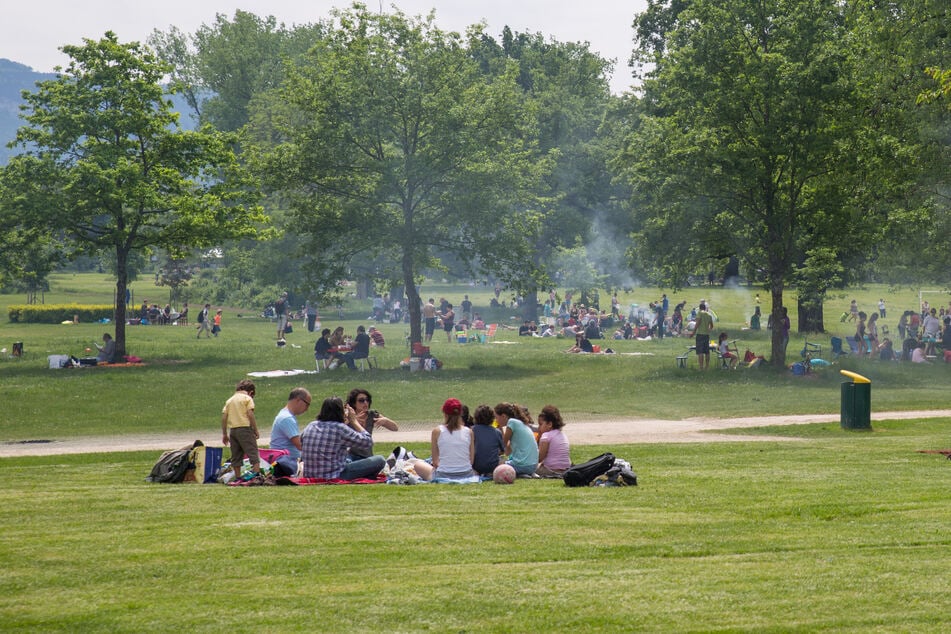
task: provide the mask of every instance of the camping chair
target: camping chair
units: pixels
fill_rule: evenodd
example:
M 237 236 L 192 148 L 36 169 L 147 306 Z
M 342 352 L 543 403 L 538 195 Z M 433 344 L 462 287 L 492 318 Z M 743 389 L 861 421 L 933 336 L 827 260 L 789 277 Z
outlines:
M 843 349 L 843 340 L 838 337 L 831 337 L 831 346 L 834 359 L 849 354 L 848 352 Z
M 857 355 L 859 354 L 859 350 L 858 343 L 855 337 L 851 336 L 846 337 L 846 341 L 848 344 L 850 349 L 850 353 Z
M 808 340 L 804 341 L 804 346 L 801 351 L 801 355 L 803 358 L 815 356 L 821 356 L 821 352 L 822 348 L 821 344 L 808 342 Z
M 498 326 L 497 322 L 492 324 L 489 324 L 486 331 L 485 336 L 486 341 L 491 340 L 495 336 Z

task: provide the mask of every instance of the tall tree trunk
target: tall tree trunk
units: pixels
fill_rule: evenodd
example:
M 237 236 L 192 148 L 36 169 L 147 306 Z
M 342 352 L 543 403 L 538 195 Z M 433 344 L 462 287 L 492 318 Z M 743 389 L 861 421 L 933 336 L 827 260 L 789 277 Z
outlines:
M 812 289 L 800 288 L 797 314 L 798 316 L 798 327 L 797 332 L 802 333 L 824 333 L 824 320 L 823 309 L 824 291 Z
M 785 353 L 783 321 L 783 280 L 781 275 L 778 280 L 775 276 L 771 276 L 770 286 L 771 290 L 772 307 L 771 311 L 772 321 L 771 345 L 772 350 L 771 359 L 771 363 L 774 367 L 781 368 L 785 366 Z
M 407 305 L 405 308 L 409 315 L 410 333 L 410 339 L 411 343 L 418 343 L 422 341 L 421 317 L 421 307 L 419 294 L 415 282 L 415 274 L 413 263 L 412 255 L 409 250 L 404 248 L 404 254 L 402 260 L 402 269 L 403 279 L 407 300 Z
M 523 320 L 529 320 L 538 323 L 538 289 L 534 286 L 532 289 L 526 292 L 523 299 L 524 303 L 523 310 Z
M 127 354 L 125 337 L 126 325 L 126 291 L 128 287 L 128 251 L 117 246 L 116 255 L 116 273 L 117 277 L 114 319 L 115 325 L 115 360 L 121 359 Z

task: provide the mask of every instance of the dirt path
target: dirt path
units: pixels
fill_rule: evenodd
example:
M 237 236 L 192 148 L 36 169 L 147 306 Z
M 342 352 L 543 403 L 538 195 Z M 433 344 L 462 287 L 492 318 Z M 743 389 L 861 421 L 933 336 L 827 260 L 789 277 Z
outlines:
M 647 419 L 643 418 L 593 420 L 582 422 L 574 421 L 564 429 L 574 445 L 605 444 L 668 443 L 783 440 L 773 436 L 739 436 L 714 433 L 722 429 L 814 423 L 839 423 L 839 414 L 821 415 L 796 415 L 722 419 L 708 418 L 692 418 L 680 420 Z M 198 439 L 211 446 L 220 446 L 220 437 L 206 430 L 193 433 L 132 434 L 115 437 L 81 437 L 66 439 L 42 439 L 27 441 L 0 442 L 0 457 L 30 456 L 144 450 L 161 451 L 183 447 Z M 396 432 L 378 431 L 374 439 L 383 447 L 414 442 L 427 442 L 430 437 L 430 429 L 420 424 L 418 429 Z M 951 418 L 951 410 L 931 410 L 927 411 L 881 412 L 872 414 L 872 421 L 920 418 Z

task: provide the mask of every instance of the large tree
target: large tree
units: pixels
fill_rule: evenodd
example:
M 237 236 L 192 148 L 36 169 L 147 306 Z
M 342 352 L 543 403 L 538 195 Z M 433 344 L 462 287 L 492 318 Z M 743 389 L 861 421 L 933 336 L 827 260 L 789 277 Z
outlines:
M 498 41 L 481 32 L 470 40 L 470 52 L 489 76 L 504 70 L 513 62 L 519 65 L 518 84 L 526 98 L 536 104 L 539 153 L 550 157 L 552 166 L 539 184 L 533 206 L 525 210 L 525 240 L 532 245 L 534 267 L 550 278 L 561 266 L 562 249 L 580 247 L 593 242 L 592 227 L 612 226 L 612 237 L 623 237 L 626 232 L 617 230 L 616 218 L 611 217 L 618 188 L 613 184 L 598 133 L 611 99 L 607 77 L 612 64 L 590 50 L 587 43 L 563 42 L 545 38 L 541 33 L 518 33 L 505 26 Z M 497 276 L 526 298 L 524 319 L 537 320 L 537 294 L 540 284 L 551 283 L 548 279 L 524 275 L 521 270 L 499 271 Z M 596 247 L 590 250 L 598 255 L 625 250 Z M 605 267 L 610 274 L 619 267 Z
M 58 78 L 38 84 L 37 91 L 25 94 L 24 125 L 18 132 L 16 141 L 23 149 L 3 171 L 4 212 L 12 212 L 30 226 L 59 232 L 87 253 L 112 252 L 116 276 L 115 337 L 118 355 L 125 354 L 126 295 L 130 257 L 156 247 L 172 250 L 213 245 L 222 240 L 254 233 L 256 223 L 267 220 L 255 205 L 256 195 L 249 178 L 239 170 L 229 137 L 206 129 L 199 132 L 181 131 L 161 83 L 170 68 L 139 43 L 122 43 L 109 31 L 102 39 L 61 48 L 72 59 L 65 70 L 58 69 Z
M 258 104 L 250 125 L 249 158 L 294 211 L 296 233 L 306 237 L 309 259 L 303 268 L 308 284 L 330 294 L 354 262 L 378 261 L 377 279 L 400 279 L 408 297 L 412 341 L 421 340 L 418 282 L 425 268 L 437 265 L 436 253 L 452 252 L 464 260 L 482 257 L 499 264 L 524 260 L 525 242 L 511 239 L 519 218 L 510 212 L 541 162 L 533 161 L 532 122 L 515 81 L 516 66 L 488 79 L 468 54 L 460 36 L 437 29 L 432 14 L 426 18 L 410 18 L 401 13 L 379 14 L 356 4 L 352 9 L 335 13 L 336 24 L 299 63 L 289 66 L 283 86 Z
M 322 37 L 324 27 L 321 23 L 289 26 L 278 22 L 274 16 L 261 17 L 246 11 L 236 10 L 232 18 L 219 13 L 212 24 L 204 24 L 193 34 L 185 34 L 174 26 L 165 32 L 156 29 L 150 37 L 149 43 L 162 59 L 174 66 L 170 76 L 202 123 L 209 123 L 222 131 L 236 131 L 248 122 L 249 104 L 258 95 L 279 85 L 283 76 L 283 60 L 300 56 Z
M 867 207 L 878 179 L 892 166 L 864 112 L 867 103 L 856 69 L 860 61 L 850 54 L 852 42 L 847 5 L 831 0 L 766 0 L 751 3 L 744 0 L 695 0 L 675 3 L 654 2 L 646 15 L 659 31 L 652 32 L 641 22 L 639 60 L 653 64 L 645 79 L 641 105 L 645 110 L 616 165 L 636 189 L 632 210 L 639 223 L 637 238 L 641 253 L 666 267 L 676 283 L 711 259 L 736 255 L 751 269 L 760 268 L 771 295 L 773 322 L 779 324 L 785 307 L 784 292 L 797 268 L 807 262 L 832 267 L 868 246 L 879 210 Z M 781 328 L 773 329 L 771 361 L 778 366 L 786 362 Z M 837 270 L 826 275 L 802 277 L 798 280 L 825 283 Z

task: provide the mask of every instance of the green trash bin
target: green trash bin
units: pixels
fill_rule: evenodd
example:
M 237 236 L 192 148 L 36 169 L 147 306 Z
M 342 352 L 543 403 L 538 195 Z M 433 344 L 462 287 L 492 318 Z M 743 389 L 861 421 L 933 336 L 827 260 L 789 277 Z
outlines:
M 841 425 L 842 429 L 861 430 L 871 430 L 871 422 L 870 418 L 871 410 L 870 402 L 871 396 L 871 382 L 842 382 L 841 387 Z

